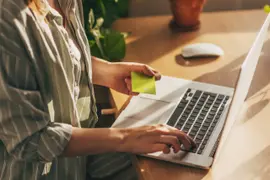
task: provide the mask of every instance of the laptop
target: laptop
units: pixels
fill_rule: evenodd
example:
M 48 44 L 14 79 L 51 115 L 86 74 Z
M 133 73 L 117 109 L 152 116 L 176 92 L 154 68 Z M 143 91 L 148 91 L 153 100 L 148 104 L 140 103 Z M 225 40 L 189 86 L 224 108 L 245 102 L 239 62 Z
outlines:
M 149 120 L 146 115 L 139 124 L 127 117 L 127 112 L 121 113 L 119 117 L 112 126 L 114 127 L 123 128 L 132 127 L 136 127 L 135 122 L 138 125 L 147 125 L 161 123 L 175 127 L 183 131 L 193 138 L 197 145 L 197 148 L 190 151 L 181 150 L 180 152 L 166 154 L 159 152 L 141 155 L 157 159 L 194 167 L 208 169 L 213 163 L 217 148 L 222 148 L 222 144 L 219 143 L 221 138 L 223 144 L 232 127 L 236 119 L 238 113 L 247 96 L 249 89 L 262 49 L 264 43 L 267 37 L 270 20 L 270 15 L 268 15 L 251 48 L 244 62 L 241 67 L 238 77 L 237 84 L 235 89 L 227 87 L 220 86 L 192 81 L 189 83 L 183 80 L 179 79 L 179 83 L 183 82 L 182 87 L 171 93 L 177 93 L 178 98 L 171 109 L 171 111 L 161 118 L 157 117 L 161 115 L 156 115 L 155 120 Z M 143 105 L 133 106 L 130 112 Z M 151 117 L 157 112 L 158 106 L 153 111 Z M 142 109 L 137 112 L 141 113 Z M 140 97 L 132 97 L 137 99 Z M 128 109 L 130 105 L 128 105 L 126 109 Z

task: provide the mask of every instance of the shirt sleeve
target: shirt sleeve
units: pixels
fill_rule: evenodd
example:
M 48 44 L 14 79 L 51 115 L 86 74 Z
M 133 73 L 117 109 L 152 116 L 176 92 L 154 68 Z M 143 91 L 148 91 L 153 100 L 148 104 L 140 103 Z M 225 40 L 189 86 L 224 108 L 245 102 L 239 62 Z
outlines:
M 0 125 L 0 139 L 4 144 L 10 155 L 19 160 L 28 161 L 51 162 L 56 157 L 62 154 L 71 137 L 72 131 L 72 126 L 68 124 L 58 123 L 51 122 L 48 109 L 48 106 L 40 92 L 36 81 L 35 76 L 32 72 L 30 62 L 26 59 L 22 59 L 6 51 L 0 43 Z

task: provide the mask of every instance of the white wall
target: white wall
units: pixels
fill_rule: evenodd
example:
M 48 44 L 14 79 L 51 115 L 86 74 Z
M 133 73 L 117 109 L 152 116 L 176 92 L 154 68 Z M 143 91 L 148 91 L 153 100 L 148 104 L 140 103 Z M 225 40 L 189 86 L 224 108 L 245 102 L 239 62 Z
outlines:
M 168 14 L 170 13 L 169 0 L 130 0 L 130 16 L 140 16 L 157 15 Z M 262 7 L 266 4 L 270 4 L 270 0 L 207 0 L 207 2 L 204 8 L 204 11 L 213 11 L 226 10 L 247 9 L 264 8 Z

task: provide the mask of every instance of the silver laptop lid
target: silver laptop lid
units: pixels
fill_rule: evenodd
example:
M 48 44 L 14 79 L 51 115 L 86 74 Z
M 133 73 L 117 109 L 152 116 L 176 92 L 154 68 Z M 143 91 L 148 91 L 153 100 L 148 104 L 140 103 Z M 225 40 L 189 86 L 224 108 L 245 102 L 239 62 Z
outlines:
M 219 149 L 220 149 L 228 135 L 231 129 L 244 102 L 246 98 L 253 78 L 256 68 L 262 49 L 264 43 L 267 38 L 269 25 L 270 23 L 270 14 L 269 14 L 266 19 L 253 44 L 243 64 L 242 64 L 237 84 L 234 95 L 229 112 L 227 117 L 225 126 L 222 135 L 222 140 L 220 144 L 219 145 Z

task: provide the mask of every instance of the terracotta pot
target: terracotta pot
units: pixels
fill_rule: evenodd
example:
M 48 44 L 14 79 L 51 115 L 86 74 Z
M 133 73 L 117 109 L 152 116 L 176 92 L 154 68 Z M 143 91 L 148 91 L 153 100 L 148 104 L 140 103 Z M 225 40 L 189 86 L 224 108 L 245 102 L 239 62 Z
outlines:
M 200 15 L 202 11 L 203 7 L 205 3 L 205 0 L 170 0 L 172 13 L 174 18 L 172 22 L 171 23 L 173 24 L 184 31 L 187 30 L 187 31 L 191 30 L 195 30 L 199 28 L 200 26 Z

